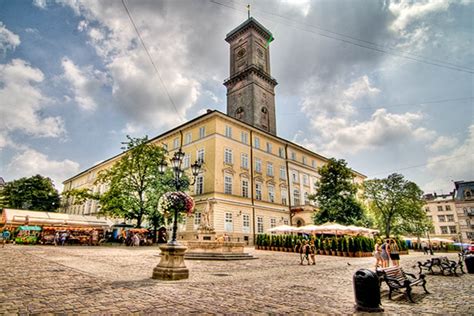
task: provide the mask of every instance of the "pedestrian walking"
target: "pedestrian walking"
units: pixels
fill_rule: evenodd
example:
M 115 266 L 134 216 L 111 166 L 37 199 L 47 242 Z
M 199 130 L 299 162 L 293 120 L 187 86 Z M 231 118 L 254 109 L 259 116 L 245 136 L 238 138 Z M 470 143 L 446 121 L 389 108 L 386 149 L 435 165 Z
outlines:
M 389 259 L 390 261 L 389 252 L 389 239 L 387 239 L 381 246 L 381 252 L 382 264 L 382 268 L 387 268 L 389 265 Z
M 389 247 L 390 250 L 389 251 L 390 258 L 394 266 L 399 266 L 399 262 L 400 258 L 399 253 L 399 248 L 395 240 L 392 239 L 390 242 Z
M 2 238 L 2 248 L 4 248 L 6 243 L 9 241 L 11 234 L 7 229 L 4 229 L 0 237 Z
M 314 240 L 311 240 L 309 246 L 309 254 L 313 265 L 315 265 L 315 257 L 316 249 L 315 247 Z M 308 263 L 309 265 L 309 262 Z
M 302 247 L 301 248 L 300 252 L 302 255 L 301 265 L 305 264 L 304 263 L 305 260 L 309 266 L 310 265 L 310 261 L 309 257 L 310 253 L 310 246 L 308 242 L 308 240 L 305 240 Z
M 377 240 L 375 244 L 374 251 L 374 257 L 376 260 L 375 265 L 375 269 L 377 269 L 379 267 L 383 267 L 382 251 L 381 246 L 381 241 L 379 240 Z

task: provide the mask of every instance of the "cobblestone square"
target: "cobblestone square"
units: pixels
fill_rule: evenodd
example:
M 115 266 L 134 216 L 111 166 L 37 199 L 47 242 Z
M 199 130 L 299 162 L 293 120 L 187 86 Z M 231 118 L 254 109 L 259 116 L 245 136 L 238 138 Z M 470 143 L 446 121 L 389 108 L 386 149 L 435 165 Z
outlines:
M 298 254 L 245 249 L 259 259 L 243 261 L 186 261 L 191 278 L 181 281 L 165 282 L 151 279 L 152 270 L 159 261 L 159 249 L 155 247 L 130 248 L 122 247 L 78 247 L 22 246 L 9 245 L 0 250 L 2 262 L 0 270 L 0 313 L 7 314 L 51 313 L 80 314 L 238 314 L 272 313 L 281 314 L 354 314 L 354 298 L 352 276 L 359 268 L 373 268 L 373 258 L 357 258 L 316 256 L 316 266 L 300 266 Z M 419 286 L 414 289 L 415 304 L 409 302 L 404 295 L 395 294 L 392 301 L 388 300 L 388 288 L 382 284 L 382 305 L 387 314 L 472 314 L 474 291 L 473 287 L 474 275 L 465 274 L 459 277 L 435 275 L 427 275 L 427 287 L 431 294 L 425 294 Z M 407 272 L 419 272 L 414 266 L 418 260 L 424 260 L 429 257 L 419 253 L 402 256 L 401 265 Z M 455 254 L 449 254 L 450 259 L 457 259 Z

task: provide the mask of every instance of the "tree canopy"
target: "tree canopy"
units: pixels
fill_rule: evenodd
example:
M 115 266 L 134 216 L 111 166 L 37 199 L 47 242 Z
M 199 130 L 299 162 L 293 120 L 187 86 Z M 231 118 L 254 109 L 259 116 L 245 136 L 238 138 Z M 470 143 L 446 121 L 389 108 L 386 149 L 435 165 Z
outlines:
M 335 222 L 346 225 L 354 224 L 359 225 L 367 225 L 367 221 L 362 206 L 356 198 L 357 187 L 353 182 L 354 175 L 351 169 L 347 167 L 345 160 L 338 160 L 331 158 L 328 163 L 317 169 L 321 177 L 316 186 L 316 193 L 309 198 L 316 201 L 320 211 L 315 213 L 313 218 L 315 224 L 321 224 L 327 222 Z
M 136 219 L 138 228 L 141 226 L 143 218 L 147 216 L 152 216 L 151 220 L 157 222 L 156 213 L 158 199 L 164 192 L 170 190 L 165 183 L 166 176 L 159 175 L 158 166 L 161 161 L 165 159 L 166 150 L 161 147 L 149 142 L 147 136 L 140 138 L 132 138 L 127 136 L 128 140 L 123 148 L 126 152 L 110 169 L 100 172 L 96 181 L 97 184 L 106 184 L 108 190 L 99 197 L 101 208 L 101 212 L 116 216 L 132 219 Z
M 427 220 L 425 212 L 423 210 L 422 190 L 413 182 L 406 180 L 403 175 L 395 173 L 383 179 L 366 180 L 363 185 L 364 195 L 368 202 L 370 210 L 374 216 L 378 227 L 388 238 L 392 234 L 410 233 L 419 234 L 423 231 L 427 230 L 431 227 L 431 223 Z
M 1 192 L 3 207 L 6 207 L 20 209 L 26 209 L 46 211 L 56 211 L 60 205 L 60 198 L 58 192 L 55 188 L 51 179 L 47 177 L 44 177 L 39 174 L 31 177 L 25 177 L 5 183 L 6 184 Z

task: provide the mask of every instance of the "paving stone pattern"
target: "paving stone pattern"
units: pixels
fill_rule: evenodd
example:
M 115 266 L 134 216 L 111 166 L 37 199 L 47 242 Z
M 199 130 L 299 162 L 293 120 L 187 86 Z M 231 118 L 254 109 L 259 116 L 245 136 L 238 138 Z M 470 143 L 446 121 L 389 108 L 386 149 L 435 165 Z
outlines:
M 211 261 L 185 261 L 190 270 L 190 279 L 168 282 L 151 279 L 152 270 L 159 260 L 159 249 L 155 247 L 130 248 L 122 247 L 85 247 L 23 246 L 8 245 L 5 249 L 0 248 L 0 314 L 62 313 L 67 314 L 218 314 L 245 314 L 266 313 L 289 314 L 343 314 L 354 313 L 354 298 L 352 276 L 359 268 L 373 268 L 373 258 L 356 258 L 317 256 L 315 266 L 299 265 L 299 254 L 254 250 L 250 248 L 245 250 L 260 258 L 256 260 L 223 262 Z M 427 277 L 427 286 L 431 294 L 425 294 L 421 287 L 414 288 L 415 304 L 411 303 L 401 294 L 394 295 L 393 300 L 388 300 L 388 287 L 382 285 L 382 303 L 386 314 L 417 314 L 424 313 L 447 314 L 472 314 L 474 293 L 473 285 L 474 275 L 466 274 L 458 277 L 436 275 Z M 417 253 L 402 257 L 401 266 L 409 272 L 419 272 L 414 266 L 418 260 L 425 260 L 429 256 Z M 455 259 L 455 254 L 450 254 L 451 258 Z

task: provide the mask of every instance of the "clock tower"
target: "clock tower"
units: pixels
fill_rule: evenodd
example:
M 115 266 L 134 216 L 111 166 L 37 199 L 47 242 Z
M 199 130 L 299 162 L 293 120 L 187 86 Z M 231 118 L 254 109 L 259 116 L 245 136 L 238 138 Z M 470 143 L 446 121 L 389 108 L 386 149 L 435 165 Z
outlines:
M 227 114 L 244 122 L 276 136 L 275 99 L 274 89 L 278 82 L 270 76 L 269 43 L 274 39 L 270 31 L 269 31 L 253 18 L 249 17 L 247 20 L 229 33 L 227 35 L 225 40 L 230 44 L 230 77 L 224 83 L 227 89 Z

